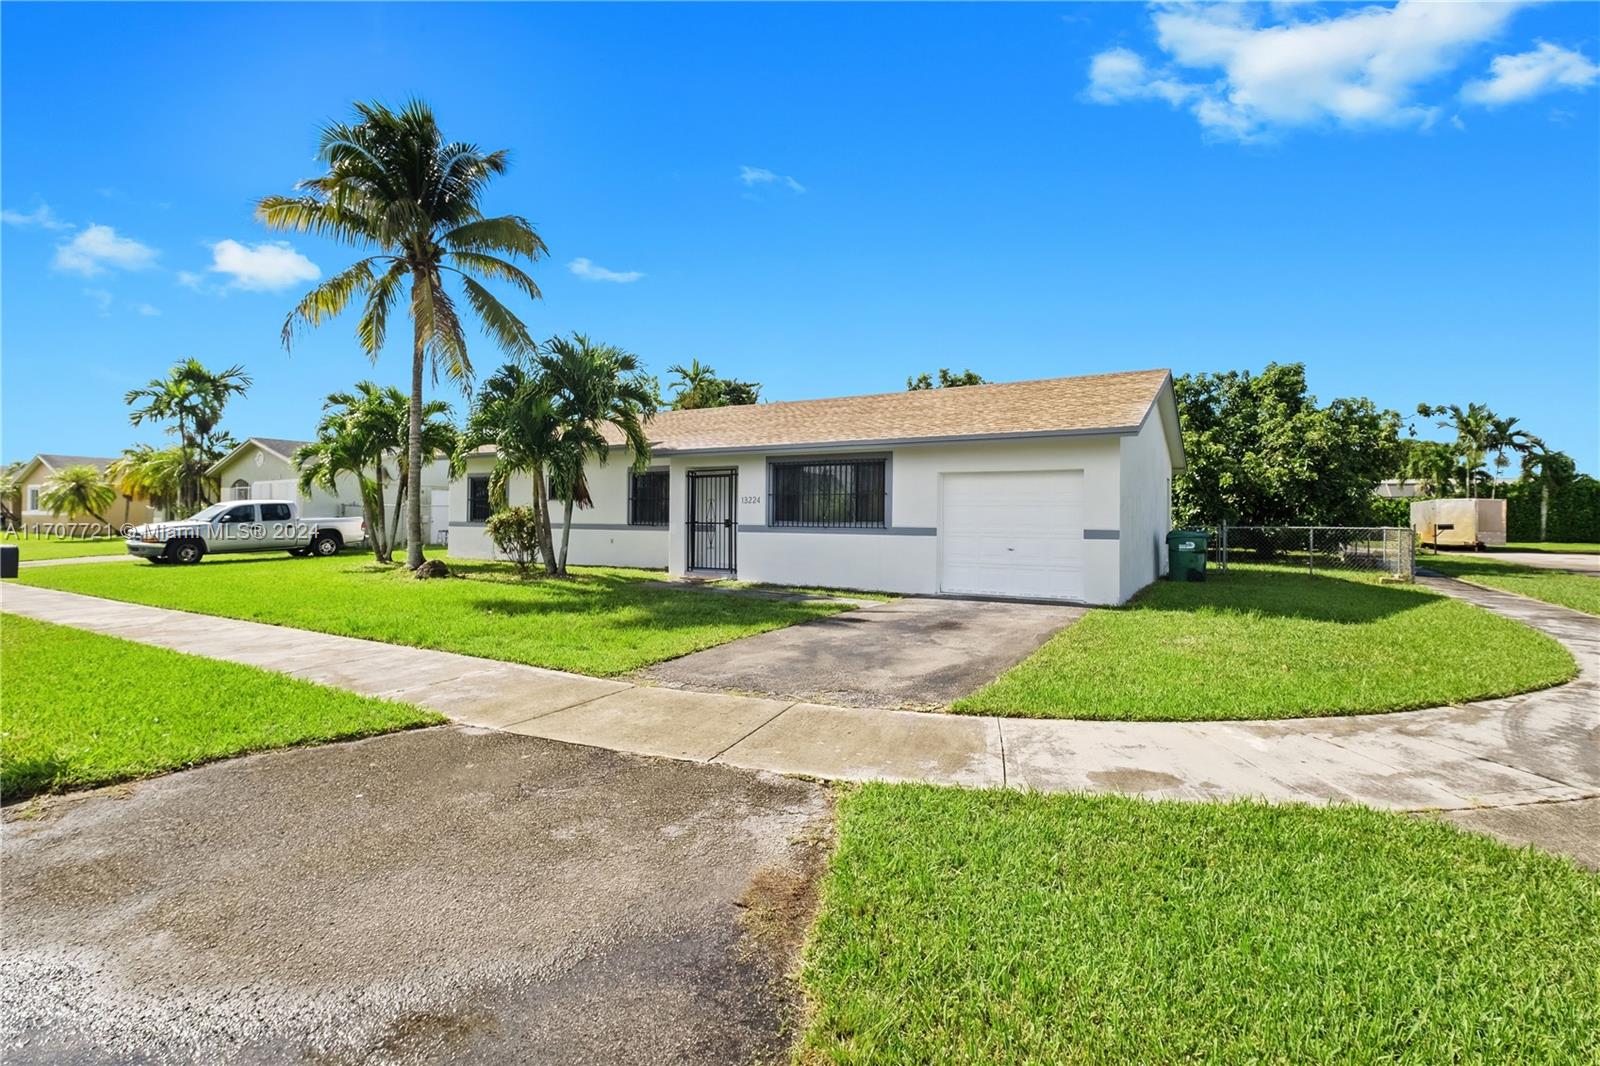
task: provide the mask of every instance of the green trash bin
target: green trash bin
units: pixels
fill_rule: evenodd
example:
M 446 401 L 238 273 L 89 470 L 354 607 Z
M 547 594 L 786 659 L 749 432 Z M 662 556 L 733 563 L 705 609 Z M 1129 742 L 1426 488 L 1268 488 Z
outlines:
M 1169 552 L 1169 579 L 1180 581 L 1204 581 L 1206 577 L 1206 554 L 1211 534 L 1205 531 L 1183 530 L 1172 530 L 1167 537 Z

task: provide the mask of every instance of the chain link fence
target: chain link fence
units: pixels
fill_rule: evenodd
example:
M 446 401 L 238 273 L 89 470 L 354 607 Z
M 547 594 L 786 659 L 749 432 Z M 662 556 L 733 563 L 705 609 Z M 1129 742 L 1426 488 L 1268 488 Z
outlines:
M 1395 527 L 1274 526 L 1237 526 L 1225 524 L 1206 528 L 1212 535 L 1208 550 L 1208 561 L 1225 572 L 1231 563 L 1271 564 L 1288 569 L 1302 568 L 1309 574 L 1341 572 L 1376 572 L 1409 584 L 1414 578 L 1415 536 L 1411 528 Z

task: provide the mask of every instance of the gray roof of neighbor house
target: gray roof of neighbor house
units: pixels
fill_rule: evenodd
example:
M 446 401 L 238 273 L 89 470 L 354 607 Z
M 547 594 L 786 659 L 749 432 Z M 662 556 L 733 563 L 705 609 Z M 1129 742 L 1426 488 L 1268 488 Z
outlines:
M 303 440 L 253 436 L 247 438 L 209 468 L 207 473 L 214 473 L 224 467 L 246 448 L 253 444 L 277 455 L 288 461 L 292 461 L 294 452 L 299 448 L 313 442 Z
M 1171 372 L 1160 369 L 825 399 L 661 412 L 646 427 L 654 451 L 661 453 L 778 450 L 806 447 L 1122 433 L 1136 432 L 1165 389 L 1170 396 Z M 606 437 L 614 446 L 624 443 L 621 434 L 607 425 Z
M 68 455 L 49 453 L 39 453 L 35 458 L 52 469 L 58 471 L 72 466 L 89 465 L 101 470 L 105 470 L 113 460 L 112 458 Z

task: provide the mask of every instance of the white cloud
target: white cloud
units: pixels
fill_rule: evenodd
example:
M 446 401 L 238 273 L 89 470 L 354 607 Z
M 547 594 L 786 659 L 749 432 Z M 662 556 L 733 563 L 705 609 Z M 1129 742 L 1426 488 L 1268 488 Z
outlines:
M 85 288 L 82 293 L 94 303 L 97 315 L 103 317 L 108 314 L 113 301 L 113 294 L 104 289 L 92 288 Z
M 768 169 L 741 165 L 739 179 L 748 189 L 760 185 L 781 185 L 796 193 L 805 193 L 807 189 L 792 176 L 778 174 Z
M 1470 81 L 1462 88 L 1461 95 L 1465 101 L 1491 107 L 1522 101 L 1557 89 L 1582 89 L 1594 84 L 1600 77 L 1600 67 L 1580 53 L 1548 42 L 1540 42 L 1535 50 L 1518 54 L 1498 55 L 1491 60 L 1488 79 Z
M 212 245 L 213 261 L 209 271 L 229 275 L 231 287 L 255 291 L 278 291 L 300 283 L 316 280 L 321 274 L 320 269 L 304 255 L 294 251 L 287 242 L 264 242 L 251 246 L 226 238 Z M 179 277 L 180 283 L 194 287 L 199 279 L 186 272 Z
M 1420 99 L 1423 88 L 1457 69 L 1471 50 L 1498 35 L 1518 8 L 1517 3 L 1431 3 L 1420 0 L 1401 0 L 1392 7 L 1343 8 L 1330 17 L 1316 8 L 1265 8 L 1228 5 L 1155 6 L 1151 17 L 1161 58 L 1157 66 L 1127 48 L 1106 49 L 1091 60 L 1087 97 L 1100 104 L 1152 98 L 1190 111 L 1209 134 L 1244 140 L 1257 139 L 1283 128 L 1332 125 L 1355 129 L 1378 127 L 1428 127 L 1439 117 L 1438 107 Z
M 133 239 L 119 236 L 112 227 L 101 225 L 89 225 L 70 240 L 57 246 L 54 262 L 55 268 L 88 276 L 101 274 L 107 266 L 127 270 L 143 269 L 152 265 L 157 254 L 155 250 Z
M 637 271 L 613 271 L 598 265 L 583 256 L 569 261 L 568 268 L 571 273 L 584 280 L 620 283 L 630 283 L 645 277 L 644 273 Z
M 47 204 L 42 203 L 31 212 L 21 212 L 9 209 L 0 210 L 0 220 L 7 224 L 25 227 L 37 227 L 50 230 L 63 230 L 71 228 L 71 224 L 58 218 Z
M 177 283 L 185 287 L 197 290 L 201 289 L 203 285 L 203 279 L 201 275 L 190 271 L 182 270 L 178 270 L 175 275 Z
M 155 317 L 160 316 L 162 312 L 157 308 L 147 303 L 141 303 L 136 305 L 135 309 L 140 316 L 149 317 Z

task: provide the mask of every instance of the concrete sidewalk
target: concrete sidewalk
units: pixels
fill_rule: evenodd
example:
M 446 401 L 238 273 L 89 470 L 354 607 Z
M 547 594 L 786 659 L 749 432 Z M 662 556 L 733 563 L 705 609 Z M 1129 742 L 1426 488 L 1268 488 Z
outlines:
M 195 654 L 272 669 L 300 678 L 434 708 L 461 724 L 628 752 L 832 779 L 916 781 L 956 785 L 1106 792 L 1192 800 L 1253 796 L 1275 801 L 1354 802 L 1395 810 L 1459 810 L 1600 797 L 1600 618 L 1457 582 L 1434 578 L 1427 585 L 1546 630 L 1567 645 L 1583 664 L 1581 678 L 1560 688 L 1463 706 L 1381 715 L 1260 722 L 1130 723 L 976 717 L 860 709 L 648 687 L 465 656 L 131 604 L 18 585 L 5 585 L 0 605 L 5 611 Z

